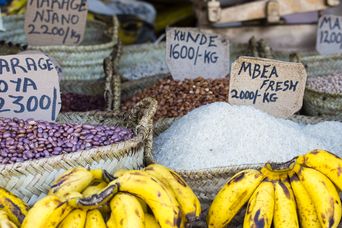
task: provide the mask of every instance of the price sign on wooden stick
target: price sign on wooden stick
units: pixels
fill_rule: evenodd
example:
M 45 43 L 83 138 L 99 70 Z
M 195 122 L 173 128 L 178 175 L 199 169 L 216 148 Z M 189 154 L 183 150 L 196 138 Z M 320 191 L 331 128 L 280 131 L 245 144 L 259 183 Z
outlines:
M 229 103 L 237 105 L 250 105 L 278 117 L 289 117 L 299 110 L 302 106 L 307 75 L 303 64 L 297 63 L 284 62 L 275 60 L 249 57 L 239 57 L 232 65 L 232 69 L 229 90 Z
M 55 121 L 61 108 L 60 88 L 59 85 L 58 73 L 51 59 L 42 53 L 31 53 L 27 54 L 20 54 L 16 55 L 0 56 L 0 117 L 16 117 L 22 119 L 28 119 L 32 118 L 38 120 Z
M 86 20 L 88 9 L 86 0 L 63 0 L 58 1 L 54 0 L 28 0 L 24 27 L 28 42 L 31 45 L 77 45 L 82 42 L 86 25 Z
M 209 34 L 201 32 L 197 29 L 187 28 L 167 28 L 166 47 L 166 62 L 172 76 L 176 80 L 182 80 L 186 78 L 192 79 L 201 76 L 208 79 L 223 78 L 228 75 L 230 63 L 229 60 L 229 43 L 227 39 L 220 35 L 216 34 Z

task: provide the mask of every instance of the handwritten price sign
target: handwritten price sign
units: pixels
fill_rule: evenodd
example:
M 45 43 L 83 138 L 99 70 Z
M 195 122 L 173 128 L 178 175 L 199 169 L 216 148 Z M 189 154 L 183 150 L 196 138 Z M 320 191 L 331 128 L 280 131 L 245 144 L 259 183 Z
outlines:
M 32 53 L 28 54 L 24 54 L 4 56 L 0 56 L 0 117 L 15 117 L 23 119 L 33 118 L 38 120 L 55 121 L 60 110 L 61 106 L 61 101 L 58 74 L 56 68 L 50 58 L 40 53 Z
M 77 45 L 82 42 L 86 25 L 86 20 L 88 9 L 86 0 L 65 0 L 61 1 L 51 0 L 29 0 L 27 4 L 27 11 L 25 17 L 25 32 L 27 36 L 28 43 L 31 45 Z
M 229 45 L 228 40 L 221 36 L 216 34 L 205 34 L 195 29 L 185 28 L 167 28 L 166 49 L 166 62 L 171 73 L 174 79 L 178 80 L 182 80 L 186 78 L 195 78 L 199 76 L 202 76 L 206 78 L 222 78 L 229 74 Z
M 318 24 L 317 37 L 316 44 L 316 48 L 319 53 L 323 55 L 336 54 L 342 53 L 342 17 L 340 16 L 326 15 L 320 18 Z
M 230 81 L 229 98 L 229 103 L 239 105 L 252 105 L 259 109 L 279 117 L 290 117 L 302 107 L 305 87 L 307 75 L 303 64 L 283 62 L 274 60 L 248 57 L 240 57 L 233 63 Z

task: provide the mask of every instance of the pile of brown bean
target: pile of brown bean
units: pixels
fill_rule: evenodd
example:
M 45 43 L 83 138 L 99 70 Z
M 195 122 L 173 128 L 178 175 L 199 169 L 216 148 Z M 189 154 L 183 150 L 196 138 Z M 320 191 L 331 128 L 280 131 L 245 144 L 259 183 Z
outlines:
M 307 88 L 320 92 L 324 93 L 335 94 L 342 94 L 342 71 L 341 73 L 337 73 L 329 75 L 320 76 L 312 77 L 308 77 L 307 82 Z
M 218 79 L 208 80 L 200 77 L 193 80 L 187 79 L 183 81 L 177 81 L 169 79 L 165 79 L 161 80 L 152 87 L 137 93 L 134 96 L 123 102 L 122 110 L 126 111 L 128 110 L 145 97 L 154 97 L 158 102 L 159 106 L 155 118 L 156 119 L 163 117 L 176 117 L 185 115 L 190 111 L 202 105 L 222 101 L 227 101 L 228 97 L 229 82 L 228 79 Z
M 0 118 L 0 164 L 9 164 L 46 157 L 73 152 L 81 150 L 85 150 L 101 146 L 113 144 L 130 139 L 134 136 L 133 131 L 124 127 L 113 126 L 70 124 L 65 124 L 51 123 L 43 121 L 28 120 L 26 121 L 16 118 Z
M 105 106 L 105 101 L 103 96 L 95 96 L 83 95 L 71 93 L 62 93 L 61 96 L 62 101 L 62 105 L 61 112 L 82 112 L 94 110 L 104 110 Z

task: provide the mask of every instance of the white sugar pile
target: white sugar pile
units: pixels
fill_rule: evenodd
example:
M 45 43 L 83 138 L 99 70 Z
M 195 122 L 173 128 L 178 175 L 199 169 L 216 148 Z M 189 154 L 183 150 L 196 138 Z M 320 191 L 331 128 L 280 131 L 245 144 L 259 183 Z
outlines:
M 300 154 L 305 153 L 313 149 L 324 149 L 335 153 L 340 156 L 342 155 L 342 123 L 336 122 L 325 122 L 313 125 L 303 125 L 287 120 L 276 118 L 251 107 L 245 106 L 232 106 L 227 103 L 221 102 L 217 102 L 197 108 L 180 119 L 174 122 L 170 128 L 157 137 L 154 144 L 155 152 L 154 151 L 157 162 L 176 169 L 196 170 L 197 169 L 228 166 L 233 165 L 263 163 L 268 161 L 277 162 L 285 162 Z

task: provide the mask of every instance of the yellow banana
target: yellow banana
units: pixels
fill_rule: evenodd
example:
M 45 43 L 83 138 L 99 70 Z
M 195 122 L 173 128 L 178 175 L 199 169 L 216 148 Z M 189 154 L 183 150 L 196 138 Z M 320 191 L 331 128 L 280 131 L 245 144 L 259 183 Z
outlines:
M 108 186 L 100 192 L 89 197 L 69 199 L 69 204 L 74 207 L 92 209 L 107 202 L 119 191 L 130 193 L 140 198 L 147 203 L 147 204 L 151 209 L 160 225 L 163 227 L 179 227 L 181 223 L 181 212 L 180 207 L 172 192 L 167 189 L 160 181 L 143 171 L 130 171 L 121 176 L 108 184 Z
M 78 209 L 74 209 L 62 222 L 58 227 L 59 228 L 84 228 L 86 222 L 87 212 L 86 210 Z
M 59 204 L 55 210 L 52 213 L 49 217 L 48 221 L 46 223 L 45 227 L 48 228 L 53 228 L 57 227 L 66 216 L 71 212 L 73 208 L 66 203 L 68 202 L 64 202 L 60 204 Z
M 314 204 L 303 184 L 300 181 L 296 173 L 293 173 L 289 175 L 291 186 L 292 189 L 295 196 L 295 198 L 297 206 L 298 215 L 300 226 L 303 228 L 319 228 L 321 227 L 317 214 Z
M 318 171 L 311 168 L 301 167 L 300 171 L 297 173 L 300 180 L 303 184 L 314 204 L 320 222 L 322 227 L 337 227 L 341 219 L 341 202 L 337 190 L 332 182 L 324 175 Z
M 161 228 L 160 226 L 154 217 L 155 216 L 153 216 L 149 214 L 145 213 L 144 218 L 145 218 L 144 222 L 145 226 L 143 227 L 148 228 Z
M 9 219 L 8 215 L 5 210 L 0 210 L 0 228 L 17 228 L 17 225 L 16 225 Z
M 208 215 L 207 219 L 208 227 L 217 227 L 219 228 L 227 226 L 231 220 L 248 200 L 251 196 L 255 190 L 263 180 L 263 175 L 259 171 L 250 169 L 249 170 L 245 170 L 238 173 L 229 180 L 221 189 L 216 196 L 214 200 L 209 209 Z
M 127 169 L 120 169 L 116 171 L 115 170 L 114 177 L 115 178 L 117 178 L 121 176 L 127 172 L 128 171 L 130 170 Z
M 296 208 L 296 204 L 293 193 L 289 182 L 287 179 L 283 180 L 273 181 L 275 192 L 275 199 L 274 214 L 273 221 L 274 227 L 279 228 L 295 228 L 299 227 Z
M 188 222 L 190 222 L 199 219 L 201 212 L 201 208 L 200 201 L 192 190 L 182 178 L 177 173 L 170 169 L 164 166 L 157 164 L 152 164 L 147 167 L 144 170 L 151 175 L 155 177 L 166 186 L 167 186 L 174 192 L 175 196 L 181 207 L 182 211 L 186 218 Z
M 265 179 L 257 188 L 249 200 L 244 221 L 243 227 L 245 228 L 256 227 L 260 227 L 267 228 L 271 227 L 274 209 L 274 188 L 273 183 Z
M 308 167 L 312 168 L 319 171 L 325 175 L 341 190 L 342 190 L 342 159 L 331 153 L 327 151 L 321 150 L 314 150 L 302 156 L 298 157 L 297 161 L 299 164 L 303 164 Z
M 96 209 L 86 212 L 88 213 L 87 214 L 85 228 L 105 228 L 107 227 L 103 217 L 100 211 Z
M 25 202 L 24 203 L 21 199 L 5 189 L 0 187 L 0 208 L 6 212 L 10 220 L 14 222 L 17 226 L 20 226 L 28 212 L 28 207 Z
M 61 198 L 63 200 L 67 198 L 70 193 L 75 192 L 81 192 L 92 182 L 94 178 L 91 172 L 84 168 L 80 167 L 76 167 L 69 170 L 64 173 L 55 180 L 52 184 L 49 194 L 54 194 Z
M 110 203 L 111 210 L 112 210 L 110 219 L 107 223 L 108 228 L 116 228 L 114 227 L 123 228 L 128 228 L 132 227 L 137 228 L 144 228 L 144 213 L 140 203 L 136 197 L 130 194 L 124 193 L 117 193 L 113 198 Z
M 29 211 L 23 222 L 22 226 L 20 227 L 25 228 L 46 228 L 46 224 L 47 224 L 49 220 L 51 215 L 53 215 L 55 210 L 60 206 L 63 204 L 57 196 L 53 195 L 49 195 L 36 202 L 35 204 Z
M 109 173 L 105 170 L 103 169 L 92 169 L 94 170 L 89 170 L 89 171 L 93 176 L 94 179 L 99 180 L 105 181 L 107 183 L 111 182 L 113 179 L 114 181 L 114 177 Z
M 100 182 L 95 185 L 91 185 L 86 188 L 82 193 L 83 196 L 86 197 L 90 196 L 91 195 L 95 194 L 99 192 L 107 186 L 107 183 L 103 181 Z

